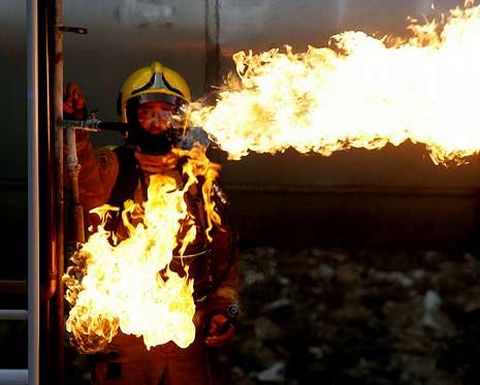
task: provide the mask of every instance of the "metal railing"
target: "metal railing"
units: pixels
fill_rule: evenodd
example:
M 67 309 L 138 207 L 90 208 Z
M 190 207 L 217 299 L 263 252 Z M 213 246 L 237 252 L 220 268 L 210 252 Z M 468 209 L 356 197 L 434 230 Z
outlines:
M 0 385 L 19 385 L 28 384 L 28 369 L 0 369 Z
M 28 369 L 0 369 L 0 385 L 21 385 L 28 384 Z M 28 321 L 28 311 L 23 309 L 0 309 L 0 321 Z M 21 294 L 26 293 L 26 282 L 22 281 L 0 281 L 0 291 L 3 295 L 5 293 L 14 294 Z
M 10 309 L 0 309 L 0 320 L 20 320 L 24 321 L 28 320 L 28 311 L 26 310 Z
M 0 369 L 0 385 L 21 385 L 28 384 L 28 369 Z M 2 280 L 0 283 L 0 294 L 9 294 L 13 295 L 24 294 L 26 295 L 28 291 L 26 281 Z M 28 321 L 28 310 L 20 309 L 0 309 L 0 321 Z

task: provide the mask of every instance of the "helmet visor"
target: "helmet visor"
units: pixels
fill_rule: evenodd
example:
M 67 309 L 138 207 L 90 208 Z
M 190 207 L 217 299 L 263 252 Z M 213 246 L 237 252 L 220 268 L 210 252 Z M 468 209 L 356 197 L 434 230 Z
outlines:
M 164 101 L 150 101 L 138 104 L 136 111 L 136 117 L 139 124 L 142 128 L 150 133 L 155 135 L 163 133 L 169 128 L 174 127 L 175 116 L 177 115 L 178 109 L 174 104 Z

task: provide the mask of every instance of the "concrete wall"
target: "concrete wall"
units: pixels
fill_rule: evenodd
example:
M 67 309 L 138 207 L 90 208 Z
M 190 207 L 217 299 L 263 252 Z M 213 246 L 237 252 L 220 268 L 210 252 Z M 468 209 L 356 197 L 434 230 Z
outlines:
M 421 146 L 405 144 L 373 152 L 357 150 L 334 154 L 329 158 L 312 155 L 300 155 L 292 151 L 277 156 L 253 155 L 238 162 L 226 160 L 217 154 L 223 166 L 222 182 L 232 201 L 232 209 L 245 243 L 281 243 L 294 246 L 300 242 L 336 246 L 371 246 L 447 248 L 472 248 L 476 239 L 477 192 L 480 180 L 480 172 L 476 159 L 464 166 L 447 168 L 434 166 Z M 135 68 L 156 59 L 176 69 L 189 80 L 195 98 L 202 96 L 211 85 L 217 84 L 232 67 L 231 54 L 242 49 L 263 50 L 289 43 L 297 51 L 304 50 L 308 45 L 323 46 L 331 35 L 351 28 L 377 34 L 404 34 L 407 16 L 421 17 L 438 15 L 462 2 L 451 0 L 436 1 L 434 12 L 426 0 L 296 0 L 232 0 L 228 1 L 198 0 L 64 0 L 65 24 L 86 27 L 89 32 L 85 36 L 69 34 L 65 38 L 65 81 L 78 81 L 84 89 L 90 108 L 98 108 L 102 119 L 115 120 L 115 99 L 123 79 Z M 26 61 L 25 4 L 16 0 L 3 0 L 0 10 L 0 82 L 3 91 L 0 95 L 0 110 L 4 139 L 0 143 L 0 180 L 15 180 L 22 184 L 26 178 Z M 94 140 L 99 145 L 110 142 L 119 143 L 121 138 L 114 134 L 96 134 Z M 215 56 L 215 45 L 220 48 L 220 57 Z M 8 193 L 7 201 L 18 197 Z

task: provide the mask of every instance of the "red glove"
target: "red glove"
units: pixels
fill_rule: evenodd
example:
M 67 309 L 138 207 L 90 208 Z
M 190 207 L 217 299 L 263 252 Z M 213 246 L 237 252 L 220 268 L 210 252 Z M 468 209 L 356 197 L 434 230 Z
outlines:
M 225 345 L 229 343 L 233 339 L 235 332 L 235 327 L 232 322 L 229 318 L 222 314 L 216 314 L 210 318 L 209 325 L 207 325 L 207 336 L 205 340 L 206 345 L 213 347 L 220 347 Z
M 86 119 L 86 111 L 85 100 L 83 94 L 83 92 L 80 87 L 77 83 L 69 83 L 64 91 L 63 100 L 63 108 L 64 118 L 70 119 L 81 120 Z

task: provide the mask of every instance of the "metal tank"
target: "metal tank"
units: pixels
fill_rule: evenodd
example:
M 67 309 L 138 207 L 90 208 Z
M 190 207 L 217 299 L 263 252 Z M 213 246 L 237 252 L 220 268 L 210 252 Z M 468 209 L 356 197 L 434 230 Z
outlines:
M 296 51 L 305 50 L 308 45 L 324 46 L 332 35 L 347 30 L 360 30 L 379 36 L 390 34 L 405 36 L 408 17 L 432 18 L 462 3 L 453 0 L 430 1 L 422 0 L 323 0 L 262 0 L 199 1 L 179 0 L 63 0 L 65 25 L 86 27 L 89 32 L 85 35 L 66 33 L 64 41 L 64 64 L 65 82 L 76 81 L 84 88 L 89 108 L 98 108 L 103 120 L 116 120 L 115 99 L 123 79 L 135 68 L 156 59 L 176 69 L 190 81 L 194 98 L 199 98 L 233 69 L 232 54 L 240 50 L 252 49 L 256 52 L 289 44 Z M 335 245 L 394 245 L 401 239 L 419 245 L 439 246 L 470 245 L 475 233 L 475 191 L 479 183 L 477 163 L 447 170 L 433 165 L 420 147 L 407 144 L 373 152 L 358 150 L 339 153 L 327 158 L 316 155 L 300 155 L 293 151 L 274 156 L 252 155 L 240 161 L 221 160 L 223 165 L 222 182 L 228 193 L 245 242 L 317 242 Z M 4 197 L 18 212 L 26 204 L 24 200 L 18 203 L 17 196 L 25 198 L 26 168 L 26 8 L 24 2 L 3 0 L 0 10 L 0 75 L 2 87 L 0 106 L 4 138 L 0 143 L 0 180 Z M 122 141 L 118 134 L 94 134 L 97 145 Z M 431 231 L 419 232 L 414 230 L 419 224 Z M 397 231 L 391 232 L 391 223 L 397 223 Z

